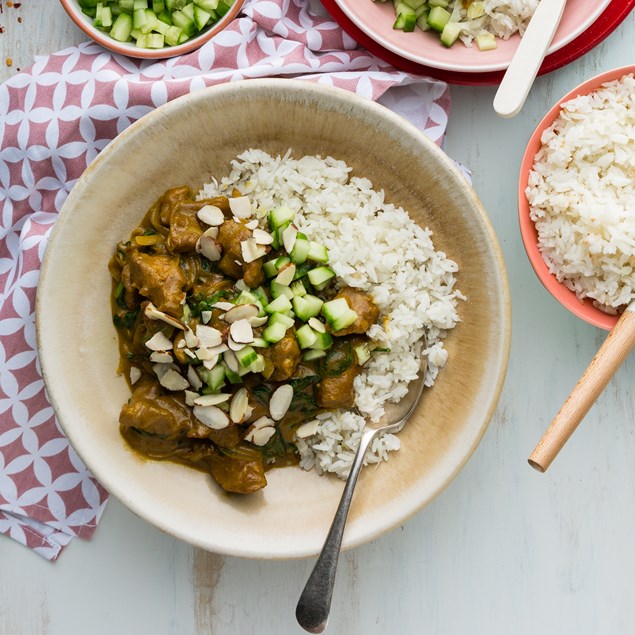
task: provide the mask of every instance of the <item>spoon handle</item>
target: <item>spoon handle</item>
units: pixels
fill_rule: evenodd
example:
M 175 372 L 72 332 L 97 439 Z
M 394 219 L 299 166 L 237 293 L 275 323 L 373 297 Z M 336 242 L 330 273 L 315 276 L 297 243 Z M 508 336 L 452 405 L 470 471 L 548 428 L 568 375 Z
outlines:
M 499 116 L 508 118 L 517 115 L 525 101 L 560 22 L 565 6 L 566 0 L 541 0 L 523 36 L 499 87 L 494 100 L 494 109 Z
M 359 447 L 356 454 L 341 498 L 333 521 L 319 557 L 299 599 L 296 609 L 296 618 L 301 627 L 311 633 L 322 633 L 326 627 L 329 615 L 334 584 L 344 530 L 356 483 L 367 449 L 377 433 L 375 429 L 364 429 L 362 435 Z
M 556 416 L 529 458 L 529 464 L 540 472 L 545 472 L 599 396 L 621 364 L 635 345 L 635 303 L 631 303 L 596 354 L 585 372 Z

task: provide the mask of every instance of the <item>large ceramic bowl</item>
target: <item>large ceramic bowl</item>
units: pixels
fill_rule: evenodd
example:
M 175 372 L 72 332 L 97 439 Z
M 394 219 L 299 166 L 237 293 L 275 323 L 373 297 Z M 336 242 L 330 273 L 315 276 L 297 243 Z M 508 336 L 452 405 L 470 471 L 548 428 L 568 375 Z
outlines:
M 111 321 L 109 298 L 111 286 L 107 263 L 116 243 L 128 236 L 151 203 L 169 186 L 186 183 L 196 188 L 203 183 L 228 173 L 229 161 L 246 148 L 259 147 L 271 153 L 318 154 L 339 157 L 386 192 L 387 199 L 408 209 L 418 222 L 433 229 L 435 245 L 459 263 L 458 285 L 469 299 L 459 308 L 462 321 L 447 339 L 450 360 L 401 435 L 402 449 L 383 465 L 362 473 L 345 538 L 345 547 L 357 546 L 396 526 L 427 504 L 453 479 L 478 445 L 497 403 L 507 366 L 510 335 L 510 304 L 504 263 L 486 213 L 464 178 L 443 152 L 412 125 L 383 107 L 343 91 L 290 80 L 251 80 L 195 92 L 161 107 L 127 129 L 104 150 L 75 185 L 51 234 L 38 291 L 37 320 L 39 350 L 48 393 L 62 427 L 80 456 L 109 491 L 140 516 L 173 535 L 212 551 L 261 558 L 303 557 L 319 552 L 344 485 L 342 481 L 292 467 L 272 470 L 266 489 L 250 497 L 227 496 L 204 474 L 173 464 L 144 460 L 128 449 L 118 434 L 119 410 L 130 394 L 124 379 L 116 375 L 118 356 L 116 334 Z
M 545 130 L 551 126 L 560 113 L 563 104 L 579 96 L 587 95 L 601 87 L 604 83 L 619 79 L 625 75 L 635 72 L 635 66 L 627 66 L 605 72 L 590 79 L 573 89 L 558 101 L 543 118 L 534 131 L 529 140 L 522 160 L 519 179 L 518 197 L 519 219 L 522 240 L 531 265 L 541 282 L 554 298 L 575 315 L 593 325 L 606 330 L 612 330 L 620 316 L 609 315 L 594 306 L 590 298 L 581 303 L 575 293 L 559 282 L 543 259 L 538 246 L 538 235 L 535 225 L 530 217 L 529 204 L 525 193 L 530 173 L 533 168 L 535 157 L 541 146 L 541 138 Z
M 458 42 L 449 49 L 440 44 L 438 33 L 424 32 L 416 28 L 411 34 L 392 28 L 395 18 L 393 2 L 378 2 L 370 0 L 334 0 L 350 20 L 372 39 L 386 49 L 404 58 L 429 67 L 463 73 L 481 73 L 505 70 L 509 65 L 521 38 L 516 34 L 506 41 L 498 39 L 496 50 L 481 52 L 475 45 L 469 49 Z M 591 26 L 609 5 L 612 0 L 568 0 L 561 22 L 548 52 L 550 54 L 560 49 L 580 35 Z
M 227 26 L 238 14 L 245 0 L 234 0 L 228 12 L 215 24 L 207 28 L 197 35 L 182 44 L 175 46 L 167 46 L 161 49 L 150 49 L 137 47 L 134 42 L 119 42 L 94 26 L 93 19 L 83 13 L 77 0 L 59 0 L 63 7 L 71 19 L 85 34 L 96 42 L 113 52 L 131 57 L 145 59 L 160 59 L 172 57 L 189 53 L 199 48 Z

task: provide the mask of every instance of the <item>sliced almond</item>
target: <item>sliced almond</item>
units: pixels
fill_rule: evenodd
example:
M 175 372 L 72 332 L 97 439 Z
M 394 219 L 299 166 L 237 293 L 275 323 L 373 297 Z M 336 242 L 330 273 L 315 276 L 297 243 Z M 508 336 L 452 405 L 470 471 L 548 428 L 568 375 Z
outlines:
M 228 401 L 231 396 L 230 394 L 213 394 L 198 396 L 194 399 L 194 405 L 201 406 L 210 406 L 219 404 Z
M 182 349 L 186 348 L 186 343 L 184 339 L 182 339 L 178 341 L 177 345 L 177 349 Z
M 248 432 L 254 430 L 269 426 L 274 427 L 276 423 L 272 419 L 266 416 L 262 416 L 252 423 L 252 424 L 248 430 Z
M 233 306 L 225 314 L 223 319 L 230 324 L 240 320 L 247 320 L 251 317 L 257 317 L 260 311 L 258 306 L 254 304 L 243 304 L 241 305 Z
M 252 327 L 248 319 L 240 319 L 233 322 L 230 327 L 230 335 L 234 342 L 246 344 L 253 342 L 254 336 Z
M 204 205 L 197 213 L 197 217 L 203 222 L 211 226 L 218 226 L 222 225 L 225 219 L 222 210 L 216 206 L 210 205 Z
M 192 330 L 189 326 L 185 331 L 184 335 L 184 339 L 186 343 L 189 348 L 196 348 L 199 344 L 199 339 Z
M 230 350 L 236 352 L 237 352 L 243 349 L 248 344 L 235 342 L 231 336 L 229 336 L 227 340 L 227 344 Z
M 229 350 L 223 354 L 224 360 L 228 368 L 233 372 L 238 373 L 240 365 L 233 351 Z
M 196 251 L 204 256 L 209 260 L 213 262 L 220 260 L 222 253 L 222 245 L 215 238 L 202 234 L 199 238 L 196 244 Z
M 273 243 L 273 237 L 270 233 L 265 231 L 257 228 L 253 230 L 253 237 L 258 245 L 269 245 Z
M 166 374 L 168 370 L 172 369 L 178 372 L 178 368 L 175 364 L 171 363 L 155 363 L 152 367 L 154 372 L 159 380 L 160 381 L 162 377 Z
M 184 354 L 186 355 L 192 359 L 197 359 L 197 355 L 188 348 L 184 348 L 186 349 L 183 349 Z
M 275 428 L 268 426 L 258 429 L 254 430 L 250 433 L 245 436 L 245 440 L 254 444 L 261 447 L 267 444 L 268 442 L 275 433 Z
M 219 228 L 217 227 L 209 227 L 204 233 L 203 231 L 203 236 L 210 237 L 216 239 L 218 236 L 219 232 Z
M 212 316 L 212 312 L 210 311 L 201 311 L 201 319 L 203 323 L 204 324 L 208 324 L 211 320 Z
M 185 325 L 177 319 L 172 317 L 161 311 L 156 308 L 152 302 L 148 302 L 144 310 L 144 314 L 148 319 L 155 320 L 159 320 L 164 322 L 174 327 L 181 330 L 185 330 Z
M 244 263 L 250 263 L 262 257 L 267 254 L 268 250 L 267 246 L 258 244 L 253 237 L 240 242 L 242 255 Z
M 145 344 L 147 348 L 153 351 L 165 351 L 172 350 L 173 346 L 172 342 L 163 332 L 159 331 L 152 336 Z
M 288 254 L 291 254 L 297 237 L 298 231 L 297 227 L 291 223 L 282 233 L 282 237 L 283 245 Z
M 252 327 L 257 327 L 262 326 L 268 322 L 268 316 L 258 317 L 260 316 L 256 316 L 248 318 L 248 320 Z
M 203 361 L 203 365 L 207 370 L 211 370 L 215 367 L 219 360 L 219 355 L 215 355 L 209 359 Z
M 196 336 L 199 340 L 199 346 L 204 347 L 211 347 L 220 345 L 222 342 L 222 334 L 218 329 L 200 324 L 196 326 Z
M 237 217 L 242 219 L 251 217 L 253 214 L 250 198 L 246 196 L 237 197 L 229 198 L 229 206 L 232 213 Z
M 217 407 L 212 405 L 213 406 L 193 406 L 193 415 L 203 424 L 210 428 L 218 430 L 226 428 L 230 425 L 230 420 L 227 414 Z
M 313 436 L 317 433 L 318 429 L 320 423 L 319 420 L 314 420 L 305 423 L 298 427 L 295 433 L 296 437 L 300 439 L 304 439 Z
M 129 374 L 130 380 L 130 384 L 133 385 L 140 379 L 142 374 L 139 368 L 133 366 L 131 367 L 130 368 Z
M 219 309 L 223 311 L 227 311 L 231 309 L 235 306 L 233 303 L 222 301 L 220 301 L 213 304 L 212 305 L 213 308 L 215 308 Z
M 269 409 L 271 417 L 276 421 L 282 419 L 289 409 L 293 396 L 293 389 L 291 385 L 285 384 L 277 388 L 272 395 L 269 404 Z
M 293 263 L 288 263 L 279 270 L 278 274 L 275 279 L 278 284 L 286 286 L 289 286 L 293 280 L 296 272 L 296 265 Z
M 203 385 L 203 383 L 197 373 L 195 367 L 190 365 L 187 372 L 187 377 L 190 384 L 195 390 L 199 390 Z
M 314 330 L 321 333 L 325 333 L 326 329 L 325 324 L 316 318 L 315 317 L 311 317 L 308 321 L 308 325 Z
M 245 283 L 244 279 L 240 279 L 235 282 L 234 286 L 235 290 L 242 291 L 251 291 L 250 287 Z
M 166 352 L 155 351 L 150 354 L 150 360 L 155 363 L 166 363 L 168 364 L 174 361 L 172 355 Z
M 238 424 L 243 422 L 246 418 L 250 409 L 249 404 L 248 393 L 245 388 L 241 388 L 233 396 L 230 406 L 230 417 L 233 422 Z
M 258 229 L 259 221 L 256 219 L 254 219 L 244 224 L 246 227 L 251 230 L 255 230 L 257 227 Z
M 207 349 L 211 354 L 215 355 L 219 355 L 223 353 L 228 350 L 228 346 L 224 343 L 219 344 L 221 345 L 210 347 Z
M 194 400 L 198 397 L 199 397 L 198 393 L 190 390 L 186 390 L 184 391 L 185 397 L 185 404 L 191 407 L 195 405 Z
M 167 389 L 173 391 L 177 391 L 184 390 L 189 387 L 189 382 L 174 369 L 168 369 L 165 373 L 159 380 L 160 384 Z

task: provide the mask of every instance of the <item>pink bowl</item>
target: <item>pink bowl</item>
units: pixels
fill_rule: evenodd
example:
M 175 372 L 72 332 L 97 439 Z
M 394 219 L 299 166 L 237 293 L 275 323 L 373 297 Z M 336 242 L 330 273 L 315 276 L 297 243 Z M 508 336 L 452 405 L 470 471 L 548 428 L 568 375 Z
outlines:
M 552 124 L 559 114 L 562 104 L 579 96 L 587 95 L 600 87 L 605 83 L 635 72 L 635 66 L 627 66 L 605 72 L 587 81 L 568 93 L 552 107 L 539 124 L 530 138 L 521 163 L 518 194 L 519 218 L 521 234 L 525 249 L 533 269 L 544 286 L 565 308 L 592 325 L 608 330 L 612 329 L 620 317 L 609 315 L 594 307 L 591 300 L 580 302 L 574 292 L 570 291 L 551 274 L 538 248 L 538 235 L 534 224 L 530 217 L 529 206 L 525 193 L 530 172 L 533 166 L 535 156 L 541 147 L 541 135 Z
M 96 42 L 113 52 L 135 58 L 146 59 L 162 59 L 185 54 L 199 48 L 227 26 L 236 16 L 244 4 L 244 0 L 235 0 L 226 15 L 213 26 L 180 45 L 158 49 L 152 49 L 138 48 L 134 43 L 117 41 L 95 27 L 91 18 L 82 12 L 77 0 L 59 0 L 63 7 L 71 19 L 85 34 Z

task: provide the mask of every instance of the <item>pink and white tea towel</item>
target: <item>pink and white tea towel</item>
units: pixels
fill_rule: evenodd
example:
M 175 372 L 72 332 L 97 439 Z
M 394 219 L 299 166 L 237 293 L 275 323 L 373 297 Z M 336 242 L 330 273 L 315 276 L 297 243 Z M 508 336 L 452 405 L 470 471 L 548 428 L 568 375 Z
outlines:
M 445 132 L 449 109 L 449 90 L 445 83 L 400 72 L 360 48 L 332 21 L 309 9 L 307 0 L 248 0 L 242 12 L 228 27 L 199 50 L 185 56 L 157 62 L 142 62 L 115 55 L 90 42 L 36 60 L 33 66 L 0 85 L 0 531 L 53 561 L 74 536 L 91 538 L 107 500 L 107 493 L 93 478 L 65 439 L 47 399 L 37 359 L 34 321 L 35 295 L 41 261 L 50 230 L 71 188 L 87 166 L 116 135 L 152 109 L 188 92 L 228 81 L 274 76 L 289 76 L 343 88 L 380 102 L 406 117 L 439 144 Z

